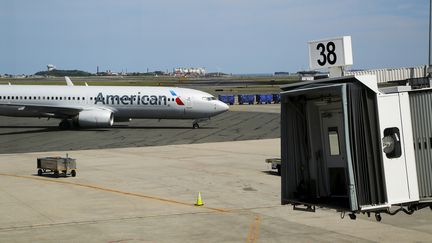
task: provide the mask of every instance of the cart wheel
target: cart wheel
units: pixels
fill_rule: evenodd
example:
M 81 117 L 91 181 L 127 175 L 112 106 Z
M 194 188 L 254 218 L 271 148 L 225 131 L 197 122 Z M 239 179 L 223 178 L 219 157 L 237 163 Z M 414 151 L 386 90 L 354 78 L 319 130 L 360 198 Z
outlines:
M 71 171 L 71 176 L 74 177 L 76 176 L 76 171 L 74 170 Z
M 37 171 L 38 176 L 42 176 L 42 169 L 38 169 L 38 173 Z
M 54 173 L 54 177 L 59 177 L 59 171 L 55 170 Z

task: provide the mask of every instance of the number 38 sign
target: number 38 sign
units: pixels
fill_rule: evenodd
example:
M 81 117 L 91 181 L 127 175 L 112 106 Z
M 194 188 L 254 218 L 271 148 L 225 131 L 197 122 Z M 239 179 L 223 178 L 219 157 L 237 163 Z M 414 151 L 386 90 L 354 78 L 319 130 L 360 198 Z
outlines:
M 344 36 L 335 38 L 322 40 L 312 41 L 308 42 L 309 48 L 309 65 L 311 70 L 332 67 L 339 67 L 351 65 L 353 64 L 351 38 L 350 36 Z

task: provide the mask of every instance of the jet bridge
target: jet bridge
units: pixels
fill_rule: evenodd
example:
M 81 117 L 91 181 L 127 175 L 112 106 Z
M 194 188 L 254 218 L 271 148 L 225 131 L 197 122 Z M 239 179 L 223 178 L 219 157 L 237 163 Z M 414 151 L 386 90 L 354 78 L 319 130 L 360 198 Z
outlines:
M 282 204 L 293 204 L 295 209 L 312 210 L 317 206 L 331 208 L 348 213 L 353 220 L 357 213 L 375 213 L 376 219 L 381 220 L 380 213 L 394 214 L 400 211 L 410 214 L 418 209 L 432 205 L 432 124 L 432 105 L 421 105 L 419 110 L 412 105 L 426 98 L 418 98 L 425 93 L 432 102 L 432 89 L 412 91 L 409 85 L 380 91 L 377 86 L 376 77 L 372 75 L 343 77 L 304 82 L 283 86 L 281 96 L 281 160 Z

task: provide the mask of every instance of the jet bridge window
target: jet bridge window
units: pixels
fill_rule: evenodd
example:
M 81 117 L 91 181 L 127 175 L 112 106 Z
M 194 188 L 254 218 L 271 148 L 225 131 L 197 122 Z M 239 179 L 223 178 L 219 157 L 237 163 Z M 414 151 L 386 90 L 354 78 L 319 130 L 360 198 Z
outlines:
M 382 139 L 382 143 L 383 151 L 386 155 L 387 158 L 397 158 L 401 156 L 402 152 L 401 148 L 400 133 L 398 128 L 396 127 L 389 127 L 391 128 L 386 128 L 384 131 L 384 136 Z
M 330 127 L 329 126 L 328 131 L 329 147 L 331 156 L 335 156 L 340 155 L 340 151 L 339 138 L 338 131 L 337 127 Z

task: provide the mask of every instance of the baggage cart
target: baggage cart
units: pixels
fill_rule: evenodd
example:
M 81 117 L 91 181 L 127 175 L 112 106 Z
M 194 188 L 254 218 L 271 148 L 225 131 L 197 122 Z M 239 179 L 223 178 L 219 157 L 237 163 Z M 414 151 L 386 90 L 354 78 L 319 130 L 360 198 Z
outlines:
M 76 160 L 67 156 L 65 157 L 47 157 L 37 158 L 37 169 L 38 169 L 37 173 L 40 177 L 41 176 L 45 173 L 53 173 L 54 176 L 57 177 L 62 173 L 66 178 L 69 172 L 72 177 L 76 177 Z
M 271 94 L 257 94 L 256 96 L 256 100 L 257 104 L 271 104 L 273 99 L 273 95 Z
M 245 94 L 242 94 L 238 95 L 238 102 L 240 105 L 244 104 L 248 104 L 253 105 L 255 101 L 255 95 Z
M 274 169 L 276 169 L 279 176 L 281 175 L 281 159 L 279 158 L 269 158 L 265 160 L 265 162 L 271 164 L 271 168 Z
M 219 100 L 227 104 L 232 105 L 233 105 L 235 100 L 235 96 L 233 95 L 219 95 Z

